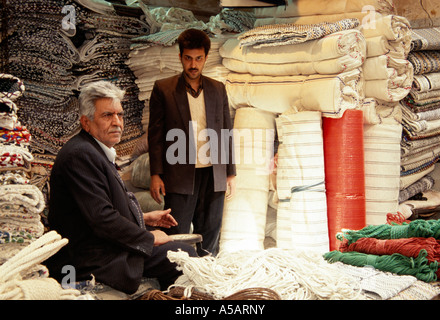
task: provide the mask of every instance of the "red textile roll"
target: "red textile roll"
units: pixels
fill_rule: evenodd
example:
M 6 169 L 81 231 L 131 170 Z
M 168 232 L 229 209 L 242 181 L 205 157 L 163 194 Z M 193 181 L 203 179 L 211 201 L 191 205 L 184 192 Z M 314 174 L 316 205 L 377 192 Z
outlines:
M 323 133 L 325 176 L 330 244 L 330 250 L 337 250 L 340 244 L 335 235 L 343 229 L 350 229 L 355 230 L 362 229 L 366 224 L 365 185 L 364 149 L 363 138 L 363 112 L 360 110 L 346 110 L 341 118 L 323 118 Z

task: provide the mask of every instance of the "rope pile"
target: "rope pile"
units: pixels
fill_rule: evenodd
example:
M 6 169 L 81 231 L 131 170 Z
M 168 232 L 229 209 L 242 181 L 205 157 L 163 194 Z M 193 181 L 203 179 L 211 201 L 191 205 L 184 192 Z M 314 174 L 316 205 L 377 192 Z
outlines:
M 213 296 L 199 291 L 192 288 L 190 291 L 190 298 L 185 295 L 188 294 L 188 290 L 182 287 L 173 287 L 166 293 L 156 289 L 151 290 L 144 295 L 138 300 L 214 300 Z M 274 291 L 270 289 L 264 288 L 250 288 L 248 289 L 244 289 L 222 299 L 223 300 L 280 300 L 279 295 Z
M 64 239 L 54 231 L 50 231 L 42 236 L 20 251 L 20 252 L 0 266 L 0 300 L 39 300 L 43 299 L 54 300 L 67 300 L 76 298 L 81 292 L 71 289 L 63 289 L 57 281 L 52 278 L 43 278 L 39 277 L 31 279 L 25 279 L 19 274 L 23 271 L 29 269 L 45 260 L 54 254 L 65 245 L 67 244 L 68 240 Z
M 437 280 L 439 275 L 440 251 L 439 241 L 440 237 L 440 220 L 413 220 L 413 221 L 396 224 L 371 225 L 359 230 L 346 230 L 338 235 L 338 239 L 342 241 L 339 250 L 332 251 L 324 254 L 324 258 L 331 263 L 338 261 L 352 265 L 359 266 L 372 266 L 376 269 L 401 275 L 410 275 L 414 276 L 418 279 L 429 283 Z
M 354 278 L 340 273 L 330 264 L 325 261 L 321 254 L 293 249 L 288 250 L 276 248 L 257 251 L 245 251 L 229 252 L 225 254 L 221 251 L 216 257 L 208 256 L 200 258 L 190 258 L 187 253 L 180 251 L 176 252 L 168 251 L 168 259 L 177 264 L 177 268 L 184 273 L 169 289 L 176 287 L 184 287 L 187 291 L 185 296 L 190 298 L 193 287 L 203 293 L 211 295 L 214 299 L 219 300 L 234 294 L 242 290 L 252 288 L 266 288 L 272 290 L 278 294 L 282 300 L 294 300 L 345 299 L 364 299 L 358 284 Z

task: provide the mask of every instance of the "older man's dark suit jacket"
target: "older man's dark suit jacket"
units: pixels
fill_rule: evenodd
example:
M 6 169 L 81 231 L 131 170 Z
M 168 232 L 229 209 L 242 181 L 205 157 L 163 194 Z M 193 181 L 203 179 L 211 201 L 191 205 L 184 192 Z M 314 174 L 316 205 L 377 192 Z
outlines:
M 69 240 L 69 243 L 47 261 L 47 265 L 51 276 L 61 281 L 67 275 L 61 272 L 64 265 L 71 265 L 75 267 L 77 281 L 87 279 L 93 274 L 97 281 L 104 283 L 124 292 L 134 292 L 138 287 L 143 273 L 145 257 L 149 256 L 153 250 L 154 236 L 145 228 L 142 218 L 126 192 L 125 186 L 118 176 L 118 172 L 108 159 L 99 145 L 87 132 L 83 131 L 67 142 L 58 154 L 52 170 L 50 182 L 50 200 L 48 217 L 50 228 Z
M 150 99 L 150 110 L 148 134 L 150 162 L 150 171 L 152 175 L 157 174 L 161 175 L 165 185 L 166 193 L 193 194 L 194 185 L 195 163 L 189 159 L 188 150 L 185 159 L 185 163 L 170 164 L 165 157 L 169 147 L 176 143 L 176 139 L 166 142 L 166 135 L 174 130 L 181 130 L 185 135 L 186 150 L 195 143 L 190 141 L 190 133 L 189 124 L 191 117 L 183 73 L 169 78 L 156 81 Z M 210 148 L 211 156 L 214 156 L 213 170 L 214 178 L 214 191 L 226 191 L 226 177 L 237 173 L 233 161 L 233 142 L 229 135 L 232 131 L 231 119 L 229 111 L 229 103 L 224 84 L 211 78 L 202 76 L 202 81 L 205 103 L 207 128 L 214 131 L 218 139 L 210 139 Z

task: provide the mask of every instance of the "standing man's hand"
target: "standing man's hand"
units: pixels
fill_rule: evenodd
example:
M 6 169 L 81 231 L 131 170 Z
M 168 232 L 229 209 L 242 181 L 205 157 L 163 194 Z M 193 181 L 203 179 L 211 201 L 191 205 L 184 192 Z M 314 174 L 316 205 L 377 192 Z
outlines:
M 165 197 L 165 187 L 163 182 L 159 175 L 153 175 L 151 176 L 150 189 L 150 193 L 153 199 L 159 204 L 161 205 L 162 201 L 161 195 Z
M 235 194 L 236 189 L 236 185 L 235 176 L 228 176 L 227 179 L 227 184 L 226 199 L 228 200 L 232 199 L 232 198 Z

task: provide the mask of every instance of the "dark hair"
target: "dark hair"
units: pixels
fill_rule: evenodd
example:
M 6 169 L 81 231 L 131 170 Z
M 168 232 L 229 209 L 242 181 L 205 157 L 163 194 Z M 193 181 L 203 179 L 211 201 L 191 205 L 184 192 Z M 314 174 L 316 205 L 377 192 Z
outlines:
M 177 40 L 179 47 L 179 51 L 182 56 L 184 49 L 196 49 L 203 48 L 205 52 L 205 55 L 208 55 L 209 49 L 210 51 L 211 42 L 207 34 L 203 31 L 196 29 L 187 29 L 180 34 Z

